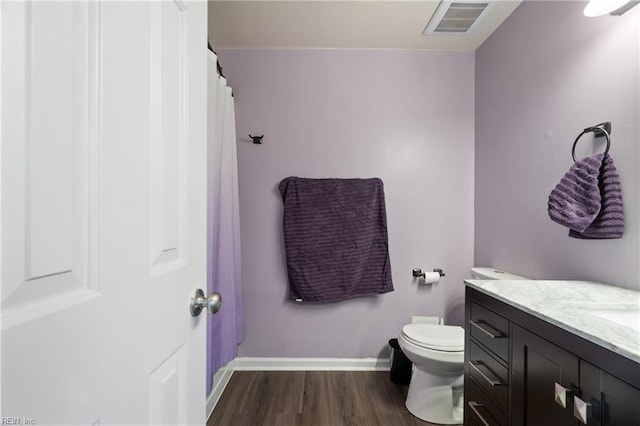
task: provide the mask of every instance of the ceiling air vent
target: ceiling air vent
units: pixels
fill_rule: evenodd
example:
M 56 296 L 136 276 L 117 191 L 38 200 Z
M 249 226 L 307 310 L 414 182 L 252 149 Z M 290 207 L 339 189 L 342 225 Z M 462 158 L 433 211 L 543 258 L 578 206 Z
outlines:
M 441 1 L 434 14 L 423 32 L 424 35 L 433 34 L 439 34 L 443 35 L 450 34 L 467 34 L 483 15 L 490 4 L 486 1 L 469 0 L 464 2 L 455 2 Z

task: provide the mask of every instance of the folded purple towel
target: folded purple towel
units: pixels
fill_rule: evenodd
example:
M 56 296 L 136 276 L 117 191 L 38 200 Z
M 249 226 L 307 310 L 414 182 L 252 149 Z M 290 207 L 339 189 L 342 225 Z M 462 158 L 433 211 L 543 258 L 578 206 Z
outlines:
M 338 301 L 360 296 L 393 292 L 387 235 L 387 225 L 383 185 L 381 179 L 313 179 L 290 177 L 281 181 L 279 188 L 284 204 L 283 224 L 286 259 L 289 282 L 289 299 L 305 301 Z
M 584 239 L 599 239 L 622 238 L 624 227 L 622 204 L 622 196 L 619 177 L 612 158 L 604 153 L 577 160 L 549 195 L 548 206 L 549 216 L 554 221 L 570 229 L 569 237 Z

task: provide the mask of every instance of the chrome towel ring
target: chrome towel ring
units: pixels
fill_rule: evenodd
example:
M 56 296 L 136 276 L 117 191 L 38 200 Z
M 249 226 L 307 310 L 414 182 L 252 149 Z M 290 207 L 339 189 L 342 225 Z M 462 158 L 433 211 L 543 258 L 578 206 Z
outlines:
M 581 137 L 587 133 L 594 133 L 596 137 L 600 137 L 605 136 L 607 144 L 604 154 L 607 155 L 609 151 L 610 147 L 611 122 L 604 122 L 584 129 L 578 136 L 575 140 L 572 147 L 572 155 L 574 162 L 576 161 L 575 150 L 578 141 Z

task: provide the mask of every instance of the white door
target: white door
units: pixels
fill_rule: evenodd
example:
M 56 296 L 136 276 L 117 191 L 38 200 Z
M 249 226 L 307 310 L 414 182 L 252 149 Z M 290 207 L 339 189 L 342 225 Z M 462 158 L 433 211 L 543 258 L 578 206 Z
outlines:
M 189 300 L 195 288 L 205 288 L 206 198 L 206 2 L 171 0 L 160 2 L 1 2 L 2 123 L 1 180 L 2 335 L 1 340 L 1 416 L 27 424 L 203 424 L 205 415 L 205 315 L 194 318 L 189 313 Z

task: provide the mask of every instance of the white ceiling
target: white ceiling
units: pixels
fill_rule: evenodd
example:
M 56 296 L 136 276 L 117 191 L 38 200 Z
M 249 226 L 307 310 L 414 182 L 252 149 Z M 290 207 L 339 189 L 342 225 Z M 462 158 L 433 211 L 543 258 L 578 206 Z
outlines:
M 483 43 L 515 9 L 522 0 L 486 0 L 492 4 L 471 30 L 469 35 L 423 35 L 423 31 L 439 4 L 439 0 L 415 1 L 376 1 L 354 0 L 349 1 L 309 0 L 285 1 L 209 0 L 209 38 L 214 49 L 221 48 L 334 48 L 357 49 L 403 49 L 453 51 L 473 51 Z

